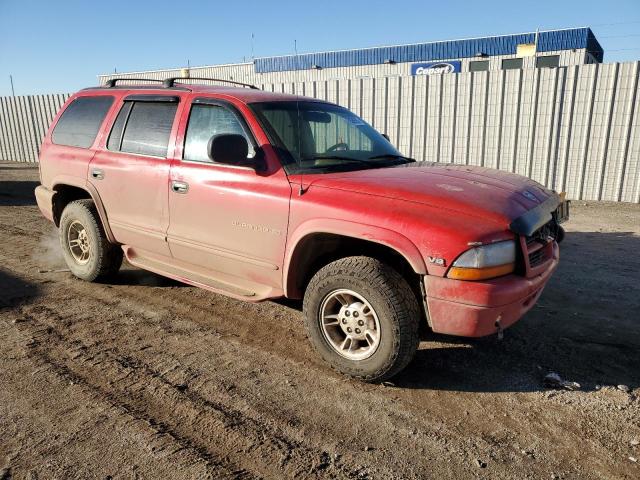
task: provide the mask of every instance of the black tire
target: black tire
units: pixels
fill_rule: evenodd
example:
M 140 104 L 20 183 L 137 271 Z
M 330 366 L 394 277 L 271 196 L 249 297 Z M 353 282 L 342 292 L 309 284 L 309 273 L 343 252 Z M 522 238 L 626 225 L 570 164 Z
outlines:
M 76 277 L 90 282 L 103 280 L 117 273 L 122 263 L 123 257 L 122 249 L 108 241 L 95 206 L 91 199 L 81 199 L 69 203 L 65 208 L 61 216 L 59 228 L 59 235 L 64 258 L 68 267 Z M 70 235 L 75 235 L 77 229 L 72 227 L 73 233 L 69 231 L 72 225 L 80 225 L 86 233 L 86 242 L 89 246 L 88 259 L 77 260 L 69 243 Z
M 320 269 L 311 279 L 305 292 L 303 307 L 308 335 L 314 347 L 326 362 L 339 372 L 367 382 L 379 382 L 392 377 L 406 367 L 413 357 L 419 344 L 419 328 L 420 316 L 418 302 L 407 281 L 393 268 L 373 258 L 362 256 L 355 256 L 341 259 L 333 262 Z M 322 328 L 322 306 L 324 301 L 340 289 L 347 289 L 356 293 L 368 302 L 378 318 L 380 327 L 379 342 L 373 354 L 361 360 L 355 360 L 341 356 L 330 343 Z

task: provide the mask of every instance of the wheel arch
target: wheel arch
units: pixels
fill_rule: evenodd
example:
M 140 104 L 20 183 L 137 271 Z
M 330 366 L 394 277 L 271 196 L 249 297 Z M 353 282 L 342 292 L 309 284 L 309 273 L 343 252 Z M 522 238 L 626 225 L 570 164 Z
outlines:
M 59 226 L 61 216 L 64 209 L 70 202 L 81 199 L 91 199 L 95 205 L 107 238 L 112 243 L 117 243 L 114 237 L 109 225 L 106 211 L 97 191 L 91 184 L 78 182 L 74 179 L 69 179 L 65 178 L 59 180 L 53 185 L 52 189 L 54 193 L 52 201 L 52 212 L 54 224 Z
M 423 258 L 415 244 L 402 234 L 384 228 L 333 219 L 316 219 L 299 226 L 289 239 L 283 272 L 283 282 L 285 294 L 288 298 L 301 298 L 307 283 L 319 268 L 334 260 L 354 255 L 367 255 L 387 261 L 399 270 L 401 274 L 426 275 L 427 271 Z

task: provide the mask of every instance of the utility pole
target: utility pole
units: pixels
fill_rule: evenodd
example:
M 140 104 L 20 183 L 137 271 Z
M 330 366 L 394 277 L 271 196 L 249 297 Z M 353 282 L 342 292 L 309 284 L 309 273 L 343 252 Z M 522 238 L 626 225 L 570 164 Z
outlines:
M 12 97 L 15 97 L 14 86 L 13 82 L 12 75 L 10 75 L 9 74 L 11 87 Z

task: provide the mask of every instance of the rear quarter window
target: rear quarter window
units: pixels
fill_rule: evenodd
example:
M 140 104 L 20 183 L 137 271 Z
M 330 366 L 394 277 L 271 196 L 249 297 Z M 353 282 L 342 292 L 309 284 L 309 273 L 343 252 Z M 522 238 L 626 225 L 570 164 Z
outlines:
M 65 110 L 62 114 L 55 127 L 52 134 L 52 142 L 55 144 L 85 148 L 89 148 L 93 144 L 102 123 L 114 100 L 113 96 L 96 96 L 94 97 L 80 97 L 74 100 Z

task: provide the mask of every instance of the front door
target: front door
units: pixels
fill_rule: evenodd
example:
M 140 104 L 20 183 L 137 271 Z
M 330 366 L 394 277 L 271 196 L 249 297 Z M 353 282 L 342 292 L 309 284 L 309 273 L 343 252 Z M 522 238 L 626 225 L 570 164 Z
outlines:
M 170 222 L 167 237 L 173 258 L 227 279 L 236 278 L 237 285 L 256 284 L 267 286 L 277 290 L 282 288 L 282 266 L 286 242 L 291 188 L 284 172 L 275 159 L 265 158 L 265 169 L 214 163 L 207 155 L 207 145 L 210 138 L 215 134 L 232 133 L 245 135 L 250 146 L 248 159 L 239 159 L 238 165 L 250 163 L 254 155 L 264 155 L 257 146 L 258 142 L 238 109 L 225 102 L 208 99 L 195 99 L 189 112 L 184 114 L 185 128 L 182 159 L 175 159 L 171 167 L 169 199 Z M 259 137 L 260 141 L 266 142 L 266 138 Z

